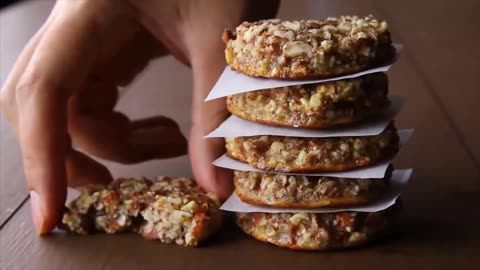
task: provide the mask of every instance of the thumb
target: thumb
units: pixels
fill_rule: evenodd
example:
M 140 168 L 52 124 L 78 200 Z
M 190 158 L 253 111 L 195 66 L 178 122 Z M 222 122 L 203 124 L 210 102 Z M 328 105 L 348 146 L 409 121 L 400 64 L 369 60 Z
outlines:
M 222 199 L 226 199 L 231 193 L 233 189 L 233 175 L 232 171 L 226 169 L 215 167 L 211 164 L 214 160 L 224 153 L 224 146 L 225 144 L 223 139 L 207 139 L 203 138 L 204 134 L 201 127 L 193 126 L 191 131 L 190 142 L 190 155 L 193 172 L 198 183 L 207 191 L 215 193 Z

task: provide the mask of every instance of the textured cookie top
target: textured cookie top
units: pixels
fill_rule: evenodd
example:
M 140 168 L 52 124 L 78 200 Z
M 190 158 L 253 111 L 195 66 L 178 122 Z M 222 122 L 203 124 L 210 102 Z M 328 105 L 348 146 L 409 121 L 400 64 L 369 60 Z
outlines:
M 254 22 L 244 22 L 236 28 L 235 32 L 228 30 L 224 31 L 223 39 L 226 44 L 226 61 L 232 68 L 251 76 L 260 77 L 294 79 L 319 78 L 351 73 L 391 60 L 394 54 L 387 22 L 370 16 L 363 18 L 355 16 L 343 16 L 338 18 L 331 17 L 323 20 L 282 21 L 278 19 L 265 20 Z

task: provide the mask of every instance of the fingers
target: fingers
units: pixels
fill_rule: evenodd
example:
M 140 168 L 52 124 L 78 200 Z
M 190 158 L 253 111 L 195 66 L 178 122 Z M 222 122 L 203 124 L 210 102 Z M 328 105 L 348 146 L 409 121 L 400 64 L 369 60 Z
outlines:
M 69 101 L 69 113 L 81 113 L 104 112 L 113 110 L 117 102 L 119 96 L 117 86 L 112 83 L 102 80 L 95 78 L 91 78 L 85 82 L 83 86 L 77 91 L 76 91 Z
M 106 185 L 112 181 L 112 177 L 109 171 L 102 165 L 80 152 L 74 150 L 70 150 L 65 159 L 68 185 L 74 187 L 80 187 L 89 184 L 97 184 Z M 49 211 L 49 207 L 58 203 L 55 201 L 46 201 L 44 197 L 51 190 L 42 190 L 42 185 L 38 188 L 30 190 L 30 198 L 32 206 L 32 213 L 35 224 L 39 233 L 42 234 L 52 229 L 57 225 L 60 218 L 61 209 L 57 213 Z M 63 185 L 59 185 L 54 192 L 58 192 L 58 196 L 63 194 Z
M 88 184 L 94 184 L 107 185 L 113 180 L 111 175 L 107 168 L 102 165 L 86 155 L 82 153 L 72 149 L 67 153 L 66 160 L 66 169 L 67 173 L 68 185 L 72 187 L 79 187 L 84 186 Z
M 165 117 L 156 117 L 135 121 L 131 121 L 125 116 L 118 112 L 99 112 L 90 114 L 71 114 L 69 122 L 70 124 L 69 129 L 75 145 L 79 146 L 82 150 L 101 158 L 128 164 L 154 159 L 167 158 L 183 155 L 187 153 L 187 141 L 174 121 Z
M 202 138 L 219 125 L 228 115 L 225 104 L 225 100 L 221 99 L 205 103 L 204 100 L 211 87 L 223 68 L 223 63 L 220 68 L 214 69 L 210 69 L 211 72 L 204 72 L 208 69 L 196 69 L 194 64 L 194 76 L 195 90 L 193 104 L 193 123 L 191 131 L 189 146 L 192 169 L 197 182 L 208 191 L 215 193 L 222 199 L 226 199 L 231 193 L 233 189 L 233 181 L 232 172 L 212 165 L 213 161 L 225 152 L 225 146 L 224 139 L 208 139 Z
M 204 139 L 201 130 L 202 129 L 192 128 L 190 139 L 190 156 L 193 172 L 198 184 L 208 191 L 217 194 L 222 199 L 226 199 L 231 193 L 233 189 L 233 175 L 232 171 L 221 168 L 215 167 L 212 165 L 212 161 L 219 157 L 224 151 L 224 139 Z
M 135 152 L 139 153 L 136 162 L 161 158 L 161 159 L 175 157 L 186 154 L 188 150 L 188 143 L 178 126 L 174 121 L 165 117 L 160 117 L 156 118 L 151 118 L 148 120 L 149 124 L 144 121 L 138 125 L 135 120 L 131 126 L 137 126 L 136 128 L 132 128 L 132 134 L 130 140 L 129 140 Z
M 81 15 L 82 10 L 66 10 L 62 13 L 57 13 L 51 24 L 40 41 L 18 82 L 15 92 L 16 102 L 18 113 L 18 132 L 23 158 L 25 172 L 29 188 L 31 192 L 33 216 L 39 235 L 54 229 L 65 203 L 67 178 L 65 158 L 71 151 L 67 132 L 66 103 L 71 94 L 86 78 L 94 60 L 95 54 L 95 47 L 91 40 L 95 31 L 92 18 Z
M 195 99 L 193 108 L 194 116 L 194 122 L 192 126 L 189 144 L 190 156 L 193 172 L 196 179 L 199 184 L 208 191 L 216 194 L 222 199 L 226 199 L 231 193 L 233 189 L 233 179 L 231 171 L 216 167 L 212 165 L 213 161 L 225 152 L 225 144 L 224 139 L 208 139 L 202 138 L 219 125 L 228 115 L 225 106 L 225 99 L 213 101 L 207 105 L 202 103 L 207 94 L 203 95 L 197 92 L 193 95 Z
M 111 11 L 110 1 L 103 4 L 106 16 L 100 19 L 95 13 L 99 10 L 89 1 L 59 1 L 45 26 L 32 40 L 20 58 L 10 76 L 1 94 L 2 107 L 15 130 L 21 144 L 25 173 L 31 194 L 32 212 L 38 232 L 42 234 L 52 229 L 57 222 L 64 204 L 67 182 L 75 186 L 90 182 L 105 183 L 111 180 L 111 176 L 105 168 L 85 155 L 71 149 L 67 121 L 67 100 L 94 75 L 103 75 L 96 73 L 92 74 L 99 63 L 104 63 L 97 58 L 104 56 L 101 43 L 114 43 L 104 36 L 111 21 L 119 21 L 111 17 L 119 12 Z M 162 156 L 157 153 L 161 147 L 167 148 L 165 155 L 171 156 L 186 151 L 185 140 L 178 129 L 167 125 L 159 127 L 128 128 L 129 134 L 122 143 L 136 150 L 133 160 L 142 160 L 155 155 Z M 113 108 L 117 98 L 116 86 L 101 84 L 94 88 L 105 90 L 92 102 L 69 102 L 73 104 L 90 104 L 83 107 L 68 106 L 68 111 L 93 112 L 110 112 Z M 159 130 L 168 129 L 167 134 L 174 135 L 175 139 L 168 138 L 162 139 L 163 145 L 158 143 L 153 147 L 151 142 L 158 139 Z M 121 116 L 110 116 L 119 123 L 126 121 Z M 172 144 L 178 145 L 177 141 L 183 141 L 183 147 L 173 148 Z M 112 9 L 119 11 L 121 4 L 115 4 Z M 145 65 L 141 60 L 135 69 Z M 123 156 L 130 158 L 124 150 Z M 103 125 L 109 125 L 104 120 Z
M 225 28 L 233 28 L 246 18 L 255 18 L 273 15 L 278 7 L 278 0 L 263 2 L 259 7 L 256 1 L 254 9 L 252 1 L 199 1 L 195 2 L 195 7 L 185 13 L 184 36 L 192 65 L 194 80 L 193 111 L 193 123 L 190 141 L 190 148 L 193 171 L 199 183 L 208 190 L 215 192 L 225 198 L 232 189 L 232 178 L 229 173 L 212 166 L 211 162 L 223 152 L 224 146 L 222 140 L 203 139 L 203 136 L 218 126 L 224 120 L 227 115 L 225 100 L 218 100 L 205 103 L 204 100 L 225 67 L 224 46 L 219 38 Z M 209 31 L 204 31 L 205 25 L 208 26 Z
M 130 26 L 119 27 L 119 34 L 114 33 L 109 38 L 106 49 L 101 52 L 103 61 L 98 62 L 95 67 L 95 73 L 100 75 L 102 79 L 112 82 L 116 85 L 121 86 L 128 85 L 149 63 L 153 59 L 167 54 L 166 49 L 146 30 L 139 24 L 133 28 Z M 119 43 L 124 45 L 114 49 L 109 47 L 118 46 Z M 123 37 L 119 36 L 120 33 Z
M 212 166 L 212 162 L 222 154 L 225 150 L 225 144 L 223 139 L 208 139 L 202 138 L 207 134 L 218 126 L 228 115 L 225 103 L 225 99 L 221 99 L 205 103 L 204 100 L 214 83 L 217 79 L 224 67 L 223 62 L 223 55 L 216 52 L 212 52 L 213 57 L 200 61 L 197 59 L 192 60 L 194 75 L 194 85 L 195 91 L 193 97 L 193 123 L 190 138 L 190 154 L 192 169 L 196 179 L 200 185 L 208 191 L 216 193 L 222 199 L 226 199 L 231 193 L 233 189 L 233 183 L 232 172 L 224 169 Z M 208 65 L 208 68 L 203 65 Z
M 224 46 L 220 38 L 222 31 L 226 28 L 235 26 L 238 22 L 243 1 L 234 2 L 222 1 L 215 1 L 215 4 L 199 1 L 195 10 L 211 10 L 207 12 L 194 12 L 188 15 L 190 20 L 185 25 L 185 36 L 188 47 L 188 53 L 193 71 L 194 86 L 192 116 L 193 122 L 190 139 L 190 155 L 193 173 L 198 183 L 208 191 L 215 193 L 224 199 L 230 195 L 233 189 L 233 182 L 232 173 L 226 170 L 214 167 L 211 163 L 225 151 L 224 139 L 204 139 L 203 137 L 218 126 L 228 115 L 224 99 L 214 100 L 207 103 L 203 101 L 225 67 L 224 53 Z M 205 32 L 201 26 L 203 22 L 208 23 L 209 31 Z M 224 16 L 227 11 L 232 12 L 231 16 Z M 219 12 L 211 12 L 212 8 Z M 213 14 L 207 17 L 204 14 Z
M 138 129 L 143 128 L 150 128 L 156 126 L 174 127 L 179 128 L 178 124 L 172 119 L 169 118 L 164 116 L 156 116 L 154 117 L 147 118 L 136 120 L 132 122 L 131 123 L 131 127 L 134 128 Z
M 13 129 L 17 131 L 17 126 L 18 118 L 16 105 L 15 92 L 16 85 L 17 85 L 20 78 L 25 71 L 26 67 L 29 62 L 34 51 L 44 34 L 51 20 L 50 18 L 31 39 L 25 47 L 15 64 L 7 79 L 2 87 L 0 95 L 1 95 L 1 108 L 3 112 L 7 117 L 13 128 Z
M 140 124 L 141 127 L 133 128 L 133 133 L 130 139 L 133 149 L 137 149 L 140 154 L 139 157 L 139 161 L 143 161 L 156 158 L 168 158 L 175 157 L 186 154 L 188 150 L 188 142 L 181 132 L 177 123 L 172 120 L 165 117 L 159 117 L 156 124 L 153 118 L 149 119 L 151 125 L 145 125 L 145 122 Z M 139 126 L 134 121 L 132 126 Z

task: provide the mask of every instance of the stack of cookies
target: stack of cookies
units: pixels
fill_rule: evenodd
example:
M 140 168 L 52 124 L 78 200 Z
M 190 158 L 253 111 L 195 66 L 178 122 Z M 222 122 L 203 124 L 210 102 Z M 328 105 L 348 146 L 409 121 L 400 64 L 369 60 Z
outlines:
M 257 84 L 263 88 L 249 91 L 233 91 L 227 97 L 227 108 L 237 120 L 251 122 L 252 128 L 256 125 L 276 126 L 276 130 L 284 128 L 286 134 L 291 134 L 292 129 L 322 132 L 322 136 L 309 137 L 268 135 L 225 137 L 227 154 L 220 159 L 230 159 L 230 163 L 243 162 L 243 166 L 222 166 L 234 169 L 235 192 L 222 209 L 238 211 L 236 222 L 243 231 L 259 240 L 294 249 L 319 250 L 348 247 L 364 243 L 387 232 L 398 209 L 397 197 L 379 211 L 366 211 L 363 206 L 375 204 L 389 193 L 393 168 L 388 165 L 399 149 L 399 136 L 392 120 L 387 121 L 379 133 L 367 136 L 361 131 L 359 136 L 338 137 L 334 135 L 380 118 L 389 109 L 391 102 L 388 96 L 388 78 L 384 72 L 375 72 L 378 68 L 393 62 L 396 54 L 386 22 L 371 16 L 363 18 L 347 16 L 322 20 L 282 21 L 277 19 L 243 23 L 234 31 L 226 30 L 222 38 L 226 44 L 226 59 L 231 69 L 224 72 L 235 73 L 248 83 Z M 365 168 L 372 169 L 383 167 L 381 177 L 369 178 L 364 176 Z M 235 197 L 242 206 L 230 208 Z M 263 210 L 242 212 L 250 208 Z M 265 88 L 268 84 L 280 87 Z M 363 211 L 346 211 L 353 208 Z M 249 164 L 249 169 L 239 170 Z

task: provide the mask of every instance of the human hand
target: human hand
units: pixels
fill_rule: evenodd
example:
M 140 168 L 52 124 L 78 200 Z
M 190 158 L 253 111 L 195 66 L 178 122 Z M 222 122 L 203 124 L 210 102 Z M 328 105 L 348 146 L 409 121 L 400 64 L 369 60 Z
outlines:
M 216 169 L 210 164 L 223 150 L 223 142 L 219 140 L 203 140 L 203 136 L 217 126 L 227 115 L 223 99 L 204 104 L 203 100 L 224 67 L 223 48 L 220 37 L 224 27 L 233 27 L 246 19 L 256 19 L 262 15 L 273 16 L 278 6 L 277 1 L 265 2 L 253 12 L 251 1 L 197 1 L 193 0 L 167 1 L 120 1 L 108 0 L 104 1 L 58 1 L 47 21 L 31 40 L 18 59 L 1 92 L 1 108 L 15 131 L 21 146 L 25 173 L 31 196 L 33 218 L 39 234 L 46 233 L 55 227 L 65 203 L 66 186 L 82 186 L 88 183 L 98 183 L 105 184 L 111 181 L 111 175 L 105 167 L 78 150 L 72 148 L 72 142 L 83 151 L 101 158 L 124 163 L 133 163 L 156 158 L 166 158 L 186 154 L 188 144 L 174 121 L 165 117 L 156 117 L 134 121 L 129 120 L 126 116 L 113 110 L 117 100 L 117 87 L 127 85 L 153 58 L 171 54 L 184 63 L 192 67 L 194 80 L 190 153 L 194 175 L 202 187 L 225 198 L 231 190 L 231 177 L 224 171 Z

